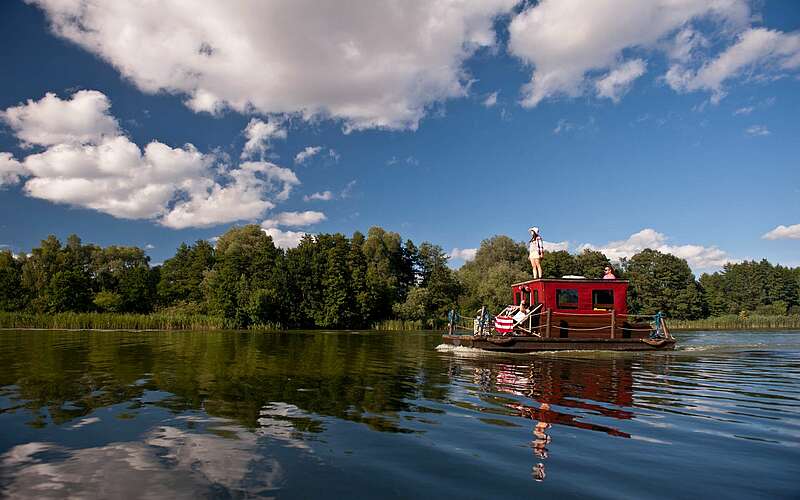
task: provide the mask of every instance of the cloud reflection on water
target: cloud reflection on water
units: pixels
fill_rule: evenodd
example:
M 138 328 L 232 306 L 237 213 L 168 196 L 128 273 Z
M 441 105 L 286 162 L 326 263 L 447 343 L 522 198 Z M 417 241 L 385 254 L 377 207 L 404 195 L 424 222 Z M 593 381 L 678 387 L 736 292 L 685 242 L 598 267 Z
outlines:
M 286 436 L 284 428 L 263 427 L 258 435 L 229 421 L 221 419 L 192 419 L 194 424 L 203 424 L 207 432 L 198 432 L 179 428 L 188 419 L 179 417 L 174 424 L 158 426 L 145 434 L 141 441 L 109 443 L 103 446 L 74 449 L 52 443 L 34 442 L 15 446 L 0 457 L 0 475 L 3 494 L 13 498 L 60 498 L 64 497 L 129 498 L 194 498 L 224 491 L 235 494 L 264 494 L 276 490 L 283 480 L 284 470 L 277 459 L 265 455 L 259 448 L 261 436 L 277 437 L 285 441 L 299 441 Z

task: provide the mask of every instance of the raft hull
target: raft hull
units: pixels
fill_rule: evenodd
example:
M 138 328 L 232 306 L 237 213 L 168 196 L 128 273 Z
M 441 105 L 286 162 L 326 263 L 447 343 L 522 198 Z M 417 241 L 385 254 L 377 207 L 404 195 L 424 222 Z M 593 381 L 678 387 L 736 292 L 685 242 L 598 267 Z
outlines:
M 444 343 L 449 345 L 467 347 L 496 352 L 524 353 L 542 351 L 589 350 L 616 351 L 639 351 L 672 350 L 675 346 L 675 340 L 671 338 L 652 344 L 636 338 L 589 338 L 581 339 L 559 338 L 522 337 L 523 336 L 505 337 L 496 336 L 488 337 L 475 337 L 468 335 L 450 335 L 446 334 L 442 337 Z

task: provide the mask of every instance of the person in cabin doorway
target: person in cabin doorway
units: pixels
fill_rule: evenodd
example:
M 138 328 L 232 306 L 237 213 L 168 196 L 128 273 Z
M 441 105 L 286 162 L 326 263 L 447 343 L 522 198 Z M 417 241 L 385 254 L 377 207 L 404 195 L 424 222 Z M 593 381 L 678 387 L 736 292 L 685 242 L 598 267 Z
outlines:
M 519 322 L 526 318 L 529 312 L 527 305 L 524 299 L 520 303 L 519 309 L 513 317 L 515 323 Z
M 616 277 L 613 272 L 613 268 L 609 265 L 607 265 L 604 270 L 603 280 L 604 279 L 616 279 Z
M 539 234 L 539 228 L 534 226 L 529 228 L 529 232 L 531 236 L 529 243 L 529 259 L 532 266 L 533 275 L 534 279 L 538 279 L 542 277 L 541 259 L 543 255 L 543 247 L 542 240 Z

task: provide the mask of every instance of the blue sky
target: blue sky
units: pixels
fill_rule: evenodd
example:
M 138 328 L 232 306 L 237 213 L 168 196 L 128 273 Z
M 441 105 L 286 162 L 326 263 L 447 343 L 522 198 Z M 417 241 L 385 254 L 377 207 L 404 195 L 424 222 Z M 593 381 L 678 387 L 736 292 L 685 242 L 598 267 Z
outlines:
M 459 266 L 485 238 L 501 233 L 523 241 L 529 225 L 538 225 L 551 248 L 599 248 L 615 259 L 650 246 L 687 258 L 696 272 L 718 269 L 725 261 L 765 258 L 785 265 L 800 266 L 800 3 L 736 0 L 664 2 L 615 0 L 593 6 L 574 0 L 519 4 L 509 0 L 493 0 L 465 6 L 450 2 L 368 2 L 321 8 L 317 2 L 199 4 L 190 14 L 171 1 L 152 7 L 39 0 L 2 2 L 0 15 L 0 245 L 24 253 L 48 235 L 77 233 L 88 243 L 144 246 L 156 264 L 171 256 L 179 242 L 216 237 L 235 224 L 259 223 L 284 246 L 292 246 L 303 232 L 351 232 L 378 225 L 409 238 L 441 245 Z

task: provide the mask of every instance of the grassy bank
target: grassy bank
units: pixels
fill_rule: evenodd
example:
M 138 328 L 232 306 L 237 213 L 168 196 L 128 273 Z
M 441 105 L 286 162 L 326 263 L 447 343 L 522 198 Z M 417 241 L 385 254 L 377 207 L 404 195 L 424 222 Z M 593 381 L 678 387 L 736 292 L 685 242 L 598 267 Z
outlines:
M 235 329 L 221 317 L 194 314 L 157 313 L 145 314 L 82 313 L 37 314 L 16 312 L 0 312 L 0 328 L 13 328 L 103 330 L 216 330 Z M 697 320 L 685 320 L 669 319 L 667 324 L 671 330 L 748 330 L 771 329 L 800 329 L 800 315 L 779 316 L 775 315 L 753 315 L 743 319 L 738 314 Z M 386 320 L 372 324 L 372 330 L 385 331 L 443 330 L 446 326 L 446 322 L 442 320 L 426 321 Z M 250 330 L 281 330 L 280 325 L 273 324 L 251 325 Z
M 743 318 L 737 315 L 725 315 L 727 316 L 713 317 L 696 320 L 682 320 L 670 319 L 666 322 L 671 330 L 742 330 L 775 329 L 800 329 L 800 315 L 754 315 Z
M 384 331 L 408 331 L 431 330 L 441 330 L 445 329 L 447 325 L 447 321 L 442 319 L 430 320 L 405 320 L 393 319 L 391 320 L 386 320 L 374 323 L 372 326 L 372 330 Z
M 14 312 L 0 312 L 0 328 L 80 329 L 117 330 L 223 330 L 231 327 L 223 318 L 212 316 L 193 314 L 163 314 L 159 313 L 143 314 L 83 313 L 37 314 Z M 278 325 L 257 325 L 250 328 L 260 330 L 272 330 L 279 329 Z

